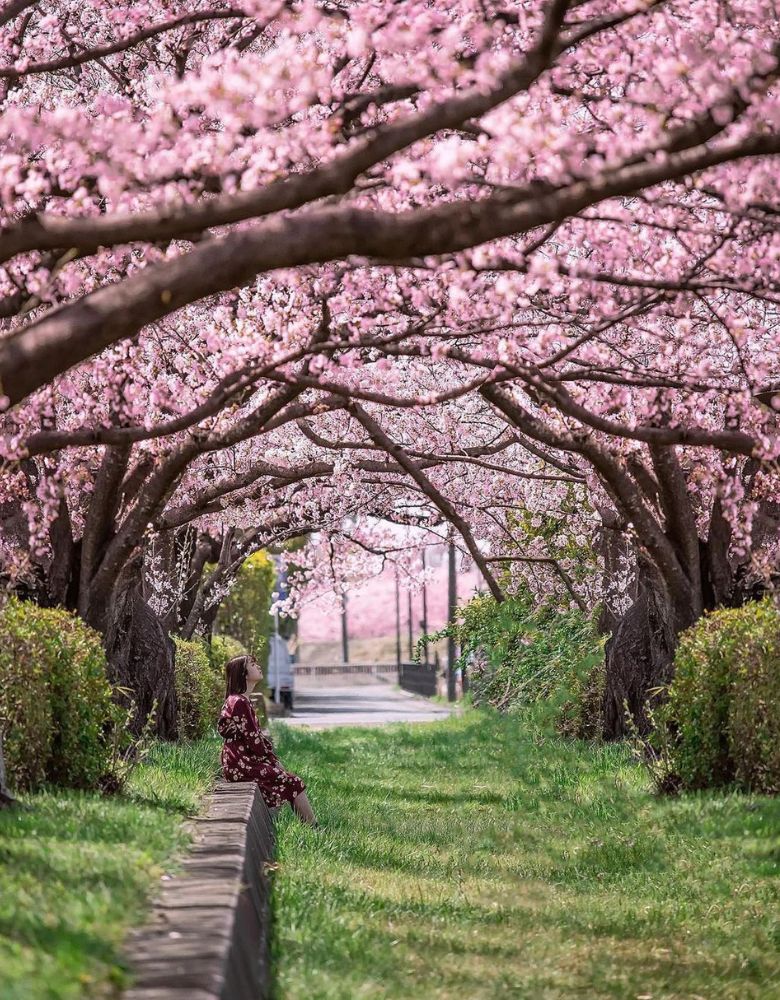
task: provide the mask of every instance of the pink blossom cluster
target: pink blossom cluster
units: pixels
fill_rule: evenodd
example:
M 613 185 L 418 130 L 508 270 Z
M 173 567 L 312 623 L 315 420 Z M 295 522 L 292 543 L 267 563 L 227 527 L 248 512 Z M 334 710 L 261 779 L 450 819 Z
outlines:
M 585 605 L 630 591 L 633 555 L 609 561 L 601 531 L 608 524 L 683 591 L 697 571 L 692 533 L 705 542 L 727 524 L 730 557 L 764 579 L 772 574 L 777 539 L 766 527 L 780 498 L 780 346 L 777 333 L 780 298 L 778 16 L 773 0 L 635 0 L 361 3 L 158 0 L 133 5 L 42 0 L 0 15 L 0 378 L 2 382 L 0 549 L 5 580 L 34 587 L 53 576 L 64 531 L 87 555 L 78 584 L 105 590 L 141 552 L 160 610 L 176 588 L 152 553 L 185 528 L 216 539 L 236 532 L 253 547 L 311 537 L 297 564 L 292 604 L 397 572 L 409 575 L 430 532 L 452 533 L 496 597 L 522 585 Z

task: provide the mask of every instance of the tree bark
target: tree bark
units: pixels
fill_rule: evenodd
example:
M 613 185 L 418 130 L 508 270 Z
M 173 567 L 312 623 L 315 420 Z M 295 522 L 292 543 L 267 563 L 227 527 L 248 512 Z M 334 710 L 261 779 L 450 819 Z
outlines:
M 637 593 L 633 604 L 621 618 L 602 616 L 602 628 L 612 633 L 605 649 L 605 687 L 603 705 L 603 733 L 606 739 L 617 739 L 628 735 L 627 711 L 641 733 L 650 729 L 646 706 L 653 703 L 653 690 L 667 685 L 673 677 L 675 652 L 681 632 L 695 623 L 704 612 L 726 607 L 736 607 L 761 598 L 776 580 L 777 573 L 770 581 L 754 576 L 749 562 L 737 563 L 729 554 L 731 527 L 723 515 L 720 499 L 713 503 L 707 540 L 697 540 L 697 551 L 692 563 L 698 578 L 686 567 L 691 576 L 691 600 L 686 601 L 677 594 L 673 597 L 655 565 L 640 551 L 636 565 Z M 762 500 L 754 516 L 751 548 L 754 552 L 780 535 L 780 504 Z M 611 568 L 605 558 L 605 572 Z
M 6 785 L 6 775 L 3 748 L 3 733 L 0 727 L 0 808 L 8 807 L 15 804 L 17 800 L 12 796 Z
M 604 738 L 617 740 L 630 734 L 629 715 L 641 733 L 650 729 L 646 710 L 648 699 L 652 702 L 651 691 L 671 681 L 674 656 L 679 632 L 695 621 L 696 615 L 692 606 L 682 606 L 672 599 L 662 577 L 650 561 L 640 555 L 637 573 L 637 597 L 629 609 L 614 625 L 612 634 L 605 647 L 605 684 L 602 708 Z
M 107 609 L 104 625 L 104 639 L 111 682 L 128 690 L 127 700 L 135 701 L 136 709 L 131 728 L 136 733 L 140 732 L 153 709 L 156 713 L 154 730 L 161 739 L 176 738 L 178 709 L 175 688 L 174 659 L 174 645 L 159 618 L 144 599 L 142 581 L 141 558 L 137 557 L 123 569 Z

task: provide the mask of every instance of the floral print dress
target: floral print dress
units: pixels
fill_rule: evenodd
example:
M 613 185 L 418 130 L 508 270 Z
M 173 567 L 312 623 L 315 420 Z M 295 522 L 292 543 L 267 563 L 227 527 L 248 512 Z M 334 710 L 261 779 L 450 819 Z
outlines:
M 226 780 L 236 782 L 255 781 L 267 806 L 271 808 L 280 806 L 286 801 L 292 802 L 305 788 L 304 782 L 296 775 L 286 771 L 281 765 L 270 740 L 261 732 L 253 706 L 246 695 L 230 695 L 223 705 L 218 724 L 218 731 L 224 742 L 221 758 L 223 774 Z

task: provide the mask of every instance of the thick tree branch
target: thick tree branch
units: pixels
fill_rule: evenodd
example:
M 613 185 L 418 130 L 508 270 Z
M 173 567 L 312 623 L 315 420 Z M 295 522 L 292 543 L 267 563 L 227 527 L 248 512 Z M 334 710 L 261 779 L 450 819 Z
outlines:
M 57 58 L 30 64 L 23 68 L 12 66 L 0 67 L 0 79 L 18 80 L 23 77 L 55 72 L 80 66 L 126 50 L 140 43 L 185 26 L 201 22 L 232 19 L 247 19 L 246 13 L 238 9 L 213 9 L 182 15 L 160 24 L 150 26 L 113 42 Z M 27 0 L 18 0 L 14 6 L 19 8 L 11 17 L 32 4 Z M 9 19 L 4 12 L 0 12 L 0 25 Z
M 495 599 L 499 602 L 504 601 L 504 596 L 474 538 L 468 525 L 453 505 L 434 485 L 405 452 L 403 448 L 391 439 L 376 420 L 358 403 L 351 403 L 350 410 L 372 439 L 386 451 L 410 477 L 434 505 L 459 532 L 471 555 L 482 574 Z
M 106 286 L 0 341 L 0 382 L 11 403 L 17 402 L 76 363 L 135 333 L 151 322 L 201 298 L 242 285 L 260 273 L 277 268 L 332 261 L 355 255 L 381 260 L 406 260 L 458 251 L 500 237 L 519 234 L 577 213 L 592 204 L 737 159 L 780 152 L 780 134 L 762 134 L 723 143 L 716 147 L 701 146 L 671 154 L 667 158 L 634 164 L 515 203 L 502 195 L 476 202 L 457 202 L 394 214 L 341 207 L 270 220 L 200 245 L 172 260 L 150 267 L 118 283 Z
M 666 531 L 678 553 L 678 559 L 689 577 L 694 601 L 694 611 L 698 616 L 703 610 L 703 600 L 701 592 L 701 575 L 698 533 L 695 514 L 688 493 L 686 481 L 673 447 L 650 445 L 650 452 L 659 488 L 659 497 L 665 520 Z
M 425 112 L 379 127 L 371 136 L 332 161 L 305 172 L 275 181 L 258 190 L 214 199 L 176 212 L 140 214 L 125 217 L 109 216 L 85 220 L 73 220 L 54 215 L 38 216 L 5 231 L 0 240 L 0 264 L 16 254 L 36 249 L 71 247 L 90 253 L 102 246 L 139 241 L 153 242 L 191 236 L 203 230 L 298 207 L 329 196 L 347 194 L 360 174 L 427 135 L 457 126 L 467 119 L 480 116 L 529 87 L 563 49 L 555 44 L 569 0 L 552 0 L 539 42 L 520 62 L 512 67 L 489 92 L 474 91 L 436 103 Z
M 637 486 L 615 458 L 583 434 L 569 435 L 554 432 L 513 400 L 505 391 L 487 384 L 480 392 L 511 424 L 547 446 L 578 453 L 589 461 L 623 514 L 636 530 L 639 541 L 656 563 L 672 593 L 690 600 L 691 584 L 677 557 L 675 549 L 646 505 Z

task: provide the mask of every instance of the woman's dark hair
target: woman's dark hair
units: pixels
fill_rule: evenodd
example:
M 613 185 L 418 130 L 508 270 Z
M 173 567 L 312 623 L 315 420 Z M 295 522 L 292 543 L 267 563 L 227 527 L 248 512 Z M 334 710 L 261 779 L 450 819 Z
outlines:
M 227 661 L 225 665 L 226 691 L 226 697 L 236 694 L 243 694 L 246 692 L 248 667 L 251 657 L 247 655 L 240 655 Z

